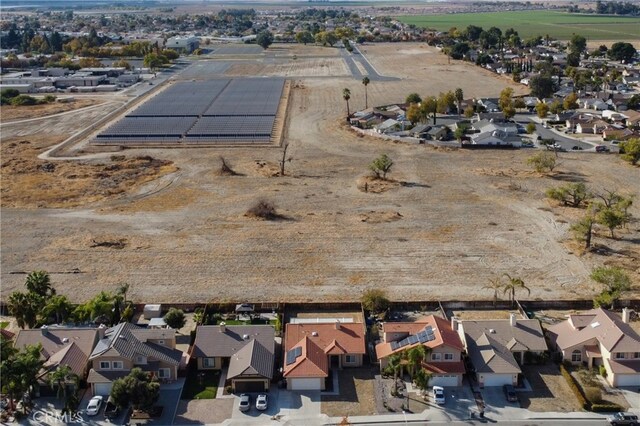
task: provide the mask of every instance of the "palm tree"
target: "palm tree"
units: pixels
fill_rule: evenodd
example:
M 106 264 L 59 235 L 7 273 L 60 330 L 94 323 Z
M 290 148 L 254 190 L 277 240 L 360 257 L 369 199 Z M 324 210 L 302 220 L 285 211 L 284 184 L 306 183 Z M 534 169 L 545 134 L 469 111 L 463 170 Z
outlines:
M 411 376 L 414 377 L 418 368 L 426 358 L 429 351 L 424 345 L 420 344 L 406 351 L 406 355 L 407 363 L 411 371 Z
M 55 289 L 52 287 L 48 273 L 44 271 L 34 271 L 27 275 L 25 284 L 28 291 L 39 295 L 44 297 L 55 294 Z
M 46 322 L 51 317 L 55 316 L 56 323 L 60 324 L 61 323 L 65 322 L 73 310 L 73 306 L 66 296 L 62 295 L 55 295 L 47 299 L 45 305 L 42 310 L 41 315 L 42 319 Z
M 458 114 L 459 116 L 461 113 L 461 103 L 464 98 L 463 90 L 460 88 L 456 88 L 454 93 L 457 104 Z
M 503 275 L 506 276 L 509 281 L 503 284 L 503 293 L 509 293 L 511 303 L 513 304 L 515 301 L 515 294 L 516 290 L 521 289 L 527 290 L 528 294 L 530 294 L 530 289 L 527 287 L 522 279 L 518 277 L 512 277 L 506 273 Z
M 365 109 L 369 108 L 368 107 L 368 96 L 367 87 L 370 82 L 370 80 L 369 78 L 365 76 L 362 80 L 362 84 L 364 85 L 365 89 Z
M 498 296 L 498 292 L 505 286 L 502 282 L 500 277 L 495 277 L 497 278 L 490 279 L 488 284 L 487 284 L 481 288 L 484 289 L 493 290 L 494 293 L 493 298 L 493 302 L 494 308 L 497 304 Z
M 120 283 L 118 287 L 116 294 L 124 296 L 123 297 L 123 302 L 125 306 L 127 303 L 127 294 L 131 286 L 127 283 Z
M 347 122 L 349 119 L 350 115 L 349 102 L 351 93 L 349 88 L 344 88 L 342 94 L 343 94 L 343 98 L 346 102 L 347 112 Z
M 18 326 L 24 329 L 25 327 L 32 328 L 37 324 L 37 316 L 41 307 L 41 298 L 33 293 L 14 292 L 9 296 L 8 305 L 9 313 L 16 318 Z
M 399 373 L 403 370 L 402 358 L 400 354 L 397 353 L 390 356 L 388 363 L 388 368 L 392 370 L 394 375 L 394 388 L 392 394 L 393 395 L 397 393 L 397 380 Z
M 69 386 L 73 384 L 74 394 L 79 384 L 79 376 L 73 372 L 68 365 L 61 365 L 49 373 L 48 378 L 49 383 L 52 389 L 57 389 L 57 397 L 59 398 L 64 397 L 66 401 L 68 395 L 67 391 Z

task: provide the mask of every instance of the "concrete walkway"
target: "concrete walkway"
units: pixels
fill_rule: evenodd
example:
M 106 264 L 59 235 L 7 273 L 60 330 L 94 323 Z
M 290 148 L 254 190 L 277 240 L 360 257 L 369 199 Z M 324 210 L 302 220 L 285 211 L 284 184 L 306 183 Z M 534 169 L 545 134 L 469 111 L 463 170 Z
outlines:
M 234 394 L 224 395 L 224 389 L 228 372 L 228 366 L 224 366 L 221 370 L 220 372 L 221 372 L 218 384 L 216 396 L 217 399 L 226 398 L 234 398 Z

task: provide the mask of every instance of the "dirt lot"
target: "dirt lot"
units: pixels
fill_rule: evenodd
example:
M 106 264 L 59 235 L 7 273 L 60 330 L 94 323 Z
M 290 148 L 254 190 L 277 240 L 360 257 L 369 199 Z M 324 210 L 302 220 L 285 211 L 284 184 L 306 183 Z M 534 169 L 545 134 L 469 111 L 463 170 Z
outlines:
M 560 373 L 559 368 L 554 364 L 550 363 L 545 365 L 535 366 L 531 365 L 523 367 L 523 371 L 534 392 L 522 392 L 518 393 L 521 407 L 536 412 L 568 412 L 581 411 L 583 407 L 580 407 L 576 398 L 566 381 Z
M 49 104 L 36 105 L 32 106 L 18 106 L 4 105 L 0 107 L 0 115 L 4 124 L 11 121 L 28 119 L 61 113 L 103 103 L 99 99 L 83 98 L 67 103 L 61 103 L 57 102 Z
M 44 208 L 47 204 L 57 206 L 37 184 L 23 189 L 13 186 L 1 195 L 20 205 L 19 198 L 43 201 L 40 209 L 2 208 L 2 297 L 23 285 L 24 275 L 14 272 L 47 269 L 58 291 L 78 302 L 128 281 L 133 300 L 165 302 L 225 300 L 272 301 L 358 300 L 363 289 L 383 286 L 392 298 L 405 300 L 490 299 L 493 292 L 481 289 L 488 279 L 506 272 L 523 278 L 534 298 L 589 298 L 599 289 L 587 278 L 592 267 L 604 263 L 629 262 L 640 257 L 638 224 L 618 232 L 622 239 L 614 241 L 597 235 L 595 242 L 610 247 L 610 256 L 583 255 L 566 244 L 571 212 L 548 203 L 543 194 L 547 187 L 561 184 L 566 178 L 582 180 L 596 188 L 631 189 L 640 179 L 640 169 L 628 166 L 613 155 L 561 153 L 560 175 L 544 176 L 531 173 L 525 163 L 532 151 L 476 152 L 442 150 L 357 136 L 343 124 L 345 109 L 341 88 L 352 88 L 351 109 L 364 107 L 364 89 L 359 80 L 339 77 L 297 79 L 292 91 L 288 129 L 285 134 L 293 161 L 287 164 L 287 177 L 273 178 L 264 170 L 275 170 L 282 151 L 276 148 L 247 148 L 140 150 L 124 151 L 128 157 L 147 155 L 174 162 L 177 171 L 145 185 L 133 185 L 127 192 L 71 209 Z M 397 44 L 366 47 L 372 54 L 371 62 L 383 73 L 407 78 L 395 81 L 372 81 L 368 87 L 370 105 L 402 101 L 408 93 L 432 94 L 462 86 L 466 96 L 497 96 L 505 82 L 468 64 L 445 64 L 446 58 L 430 48 Z M 11 153 L 4 155 L 6 131 L 33 144 L 47 134 L 53 139 L 70 134 L 100 116 L 95 110 L 23 126 L 3 127 L 3 162 L 14 160 Z M 406 183 L 380 194 L 363 193 L 356 182 L 368 173 L 368 164 L 383 151 L 396 162 L 389 177 Z M 265 221 L 244 217 L 244 213 L 258 198 L 273 201 L 285 220 Z M 223 155 L 242 176 L 220 176 L 217 172 L 219 155 Z M 93 245 L 92 240 L 127 240 L 121 249 Z M 420 49 L 426 52 L 410 61 L 399 50 Z M 630 213 L 640 217 L 640 207 L 633 205 Z M 63 162 L 70 170 L 84 164 Z M 57 275 L 76 268 L 82 273 Z M 363 221 L 363 216 L 390 219 Z
M 376 414 L 374 387 L 374 371 L 370 368 L 365 367 L 357 369 L 346 369 L 339 371 L 339 377 L 340 395 L 322 395 L 321 412 L 331 417 L 350 416 L 371 415 Z
M 175 424 L 217 424 L 223 422 L 231 417 L 234 400 L 233 398 L 226 398 L 224 399 L 202 400 L 194 400 L 188 401 L 184 400 L 180 400 L 174 421 Z

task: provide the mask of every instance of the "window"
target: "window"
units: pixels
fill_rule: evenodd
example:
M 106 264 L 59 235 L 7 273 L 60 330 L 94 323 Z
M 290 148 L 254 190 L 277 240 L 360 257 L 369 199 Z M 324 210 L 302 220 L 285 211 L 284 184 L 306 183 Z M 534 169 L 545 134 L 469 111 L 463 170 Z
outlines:
M 625 353 L 617 352 L 619 353 L 615 353 L 615 359 L 625 359 Z
M 141 364 L 146 364 L 147 362 L 147 361 L 146 357 L 141 355 L 137 355 L 135 360 L 136 364 L 140 365 Z
M 640 352 L 636 352 L 633 354 L 633 358 L 637 359 L 640 358 Z
M 345 363 L 350 364 L 355 364 L 356 362 L 356 356 L 354 355 L 346 355 L 345 358 Z
M 431 356 L 431 360 L 434 361 L 440 361 L 441 359 L 441 353 L 432 353 Z
M 162 379 L 166 379 L 170 378 L 170 369 L 168 368 L 160 368 L 158 371 L 158 377 Z
M 454 354 L 452 353 L 445 353 L 444 359 L 449 361 L 454 359 Z
M 108 361 L 100 361 L 100 369 L 103 370 L 110 370 L 111 368 L 111 363 Z
M 165 344 L 165 341 L 163 340 L 158 340 L 158 344 L 163 345 Z
M 215 368 L 215 358 L 204 358 L 203 361 L 203 367 L 208 368 Z
M 572 352 L 571 361 L 574 362 L 581 362 L 582 360 L 582 354 L 580 350 L 575 350 Z
M 125 367 L 123 367 L 123 362 L 121 361 L 113 361 L 113 367 L 111 367 L 115 370 L 121 370 Z

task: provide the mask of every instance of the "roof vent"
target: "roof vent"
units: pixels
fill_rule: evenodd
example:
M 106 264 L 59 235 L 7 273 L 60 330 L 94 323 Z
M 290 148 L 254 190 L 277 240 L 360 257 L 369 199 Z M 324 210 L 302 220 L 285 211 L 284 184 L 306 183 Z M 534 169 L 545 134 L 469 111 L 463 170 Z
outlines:
M 249 335 L 248 334 L 244 334 L 243 336 L 243 340 L 245 340 L 249 339 Z
M 65 337 L 65 338 L 62 339 L 63 344 L 64 343 L 68 343 L 69 341 L 69 339 Z
M 596 321 L 597 322 L 595 322 L 591 324 L 590 324 L 592 328 L 596 328 L 596 327 L 600 326 L 600 323 Z
M 496 332 L 496 330 L 494 329 L 489 329 L 489 333 L 491 334 L 495 334 Z
M 313 331 L 312 334 L 312 336 L 316 337 L 318 336 L 318 332 L 317 331 Z

